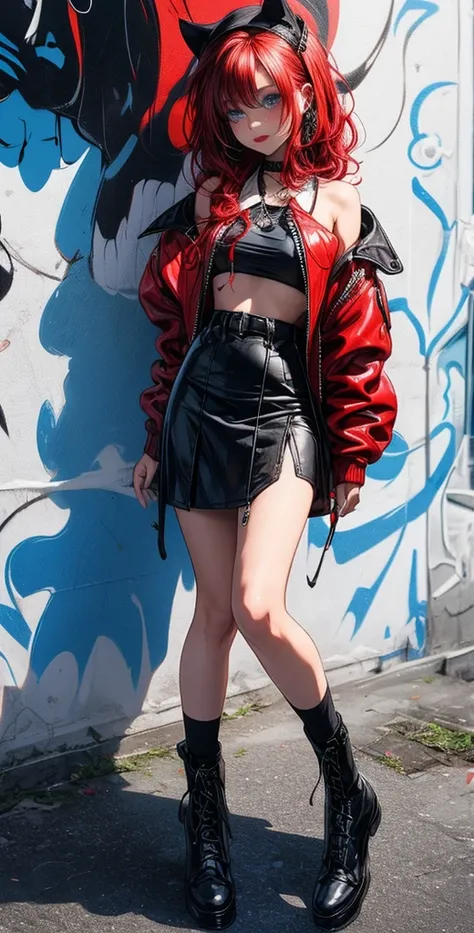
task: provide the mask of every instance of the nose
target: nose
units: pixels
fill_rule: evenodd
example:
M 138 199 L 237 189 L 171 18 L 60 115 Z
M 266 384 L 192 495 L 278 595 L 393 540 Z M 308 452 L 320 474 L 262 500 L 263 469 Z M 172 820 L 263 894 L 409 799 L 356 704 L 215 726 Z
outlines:
M 257 129 L 262 125 L 262 122 L 263 121 L 254 119 L 255 120 L 250 121 L 249 125 L 252 130 Z

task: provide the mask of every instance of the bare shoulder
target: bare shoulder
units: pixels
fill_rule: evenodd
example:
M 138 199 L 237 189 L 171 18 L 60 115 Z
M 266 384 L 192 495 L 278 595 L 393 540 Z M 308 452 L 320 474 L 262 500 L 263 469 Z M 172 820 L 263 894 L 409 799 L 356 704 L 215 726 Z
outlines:
M 348 182 L 336 180 L 323 183 L 323 187 L 326 195 L 340 211 L 352 211 L 350 210 L 360 211 L 360 198 L 358 190 L 355 186 Z
M 335 180 L 321 184 L 321 188 L 324 192 L 330 206 L 334 227 L 334 231 L 339 238 L 341 251 L 347 250 L 351 246 L 359 239 L 361 224 L 361 203 L 359 193 L 356 187 L 348 182 Z
M 215 176 L 207 179 L 205 181 L 196 192 L 195 209 L 195 213 L 196 221 L 200 221 L 204 220 L 209 216 L 210 210 L 210 201 L 212 193 L 215 191 L 219 183 L 219 178 Z

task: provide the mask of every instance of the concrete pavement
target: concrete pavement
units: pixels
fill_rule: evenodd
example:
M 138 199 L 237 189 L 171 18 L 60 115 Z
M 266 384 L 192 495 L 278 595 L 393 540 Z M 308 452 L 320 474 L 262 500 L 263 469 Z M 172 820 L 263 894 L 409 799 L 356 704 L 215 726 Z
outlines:
M 95 779 L 57 793 L 52 806 L 29 799 L 0 819 L 0 930 L 9 933 L 31 930 L 37 933 L 156 933 L 193 930 L 182 901 L 183 837 L 177 818 L 177 802 L 185 789 L 180 760 L 174 757 L 145 759 L 141 770 Z M 323 789 L 318 790 L 313 809 L 307 803 L 317 777 L 315 760 L 295 715 L 281 700 L 262 710 L 223 724 L 229 805 L 232 813 L 234 871 L 238 885 L 239 911 L 234 933 L 270 933 L 315 930 L 308 906 L 321 852 Z M 402 775 L 359 750 L 360 767 L 377 788 L 383 807 L 383 824 L 372 845 L 372 884 L 361 918 L 350 928 L 356 933 L 471 933 L 474 922 L 474 784 L 466 781 L 469 764 L 431 760 L 424 770 Z M 420 714 L 442 696 L 444 705 L 456 706 L 458 715 L 471 706 L 473 685 L 419 678 L 410 672 L 407 677 L 375 678 L 368 684 L 335 688 L 338 703 L 359 749 L 369 748 L 382 758 L 393 740 L 387 724 L 396 716 L 411 714 L 415 703 Z

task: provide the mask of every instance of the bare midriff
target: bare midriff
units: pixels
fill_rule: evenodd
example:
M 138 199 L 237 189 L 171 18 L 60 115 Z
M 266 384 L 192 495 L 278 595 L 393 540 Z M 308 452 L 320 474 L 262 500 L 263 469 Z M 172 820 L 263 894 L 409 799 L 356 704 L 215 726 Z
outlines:
M 306 298 L 304 294 L 291 286 L 269 279 L 237 272 L 229 285 L 229 273 L 224 273 L 216 276 L 213 280 L 214 308 L 231 312 L 242 312 L 271 318 L 304 327 L 305 320 Z

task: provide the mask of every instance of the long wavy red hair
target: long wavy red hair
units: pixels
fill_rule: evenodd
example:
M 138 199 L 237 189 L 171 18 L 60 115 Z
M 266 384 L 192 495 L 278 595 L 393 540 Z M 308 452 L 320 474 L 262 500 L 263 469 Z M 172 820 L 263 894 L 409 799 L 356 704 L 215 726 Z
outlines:
M 211 177 L 217 177 L 219 182 L 212 198 L 209 222 L 232 221 L 239 216 L 239 195 L 244 181 L 260 161 L 261 155 L 249 149 L 239 148 L 226 115 L 230 101 L 233 105 L 256 106 L 256 70 L 259 65 L 269 74 L 281 93 L 283 106 L 283 121 L 289 116 L 291 128 L 281 177 L 284 185 L 292 189 L 300 189 L 313 175 L 330 180 L 343 178 L 357 172 L 359 165 L 350 155 L 357 143 L 357 131 L 352 117 L 354 100 L 347 87 L 350 109 L 346 110 L 339 96 L 336 82 L 344 87 L 344 80 L 329 59 L 327 53 L 314 32 L 310 28 L 306 52 L 299 56 L 284 39 L 269 31 L 241 30 L 233 32 L 208 46 L 188 81 L 185 120 L 185 133 L 188 148 L 192 154 L 192 170 L 194 183 L 198 186 Z M 297 105 L 296 91 L 311 83 L 317 114 L 317 128 L 313 139 L 304 146 L 301 137 L 301 114 Z

